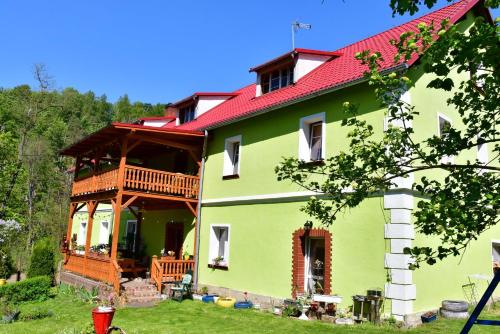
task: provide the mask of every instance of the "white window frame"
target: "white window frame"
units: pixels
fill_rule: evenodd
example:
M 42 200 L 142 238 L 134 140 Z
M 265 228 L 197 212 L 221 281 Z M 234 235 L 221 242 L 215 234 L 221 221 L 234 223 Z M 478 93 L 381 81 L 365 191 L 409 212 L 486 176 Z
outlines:
M 224 252 L 223 261 L 219 262 L 218 266 L 229 267 L 230 251 L 231 229 L 229 224 L 210 224 L 210 228 L 209 249 L 208 264 L 213 266 L 213 259 L 218 257 L 219 243 L 218 238 L 216 234 L 216 228 L 227 228 L 227 242 L 224 248 Z
M 321 142 L 322 144 L 321 159 L 324 160 L 325 159 L 326 145 L 326 131 L 325 112 L 319 113 L 304 117 L 300 119 L 299 126 L 299 143 L 298 158 L 307 162 L 315 161 L 317 160 L 311 160 L 311 140 L 310 125 L 314 123 L 321 122 L 322 126 L 322 138 Z
M 240 171 L 242 151 L 242 138 L 241 134 L 236 136 L 230 137 L 225 139 L 224 152 L 223 176 L 228 176 L 239 175 Z M 233 161 L 234 152 L 233 151 L 235 143 L 239 143 L 239 148 L 238 161 L 237 166 L 234 166 Z
M 450 128 L 453 124 L 450 118 L 447 116 L 441 113 L 437 113 L 437 132 L 439 137 L 442 138 L 441 130 L 440 125 L 440 119 L 444 119 L 445 121 L 449 122 L 450 126 Z M 452 156 L 443 156 L 442 158 L 441 156 L 440 162 L 444 164 L 453 164 L 454 162 L 454 157 Z
M 107 244 L 109 243 L 110 227 L 110 222 L 107 220 L 100 222 L 99 231 L 99 244 Z M 107 228 L 104 228 L 104 224 L 106 223 L 107 224 Z M 103 232 L 106 231 L 106 233 Z

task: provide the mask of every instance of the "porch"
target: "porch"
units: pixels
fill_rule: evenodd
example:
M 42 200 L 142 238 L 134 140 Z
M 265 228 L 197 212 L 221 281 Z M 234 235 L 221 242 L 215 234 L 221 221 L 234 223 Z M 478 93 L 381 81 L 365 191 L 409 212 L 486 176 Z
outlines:
M 183 253 L 195 254 L 197 236 L 196 231 L 201 161 L 201 150 L 203 134 L 198 132 L 161 129 L 124 124 L 114 124 L 95 133 L 64 150 L 62 154 L 76 158 L 75 174 L 71 193 L 70 216 L 65 242 L 65 254 L 64 269 L 83 276 L 113 285 L 115 291 L 119 293 L 124 276 L 134 277 L 143 276 L 149 271 L 151 280 L 156 283 L 160 290 L 163 283 L 177 281 L 188 270 L 194 270 L 194 258 L 183 259 Z M 164 225 L 164 242 L 160 245 L 146 245 L 143 239 L 145 229 L 157 240 Z M 176 254 L 174 258 L 157 258 L 162 248 Z M 168 212 L 181 212 L 181 223 L 169 217 Z M 103 206 L 107 208 L 96 216 L 96 211 Z M 151 247 L 145 255 L 140 252 L 147 246 Z M 93 230 L 97 227 L 99 231 L 97 238 Z M 192 243 L 186 241 L 188 233 Z M 104 229 L 103 216 L 107 224 Z M 162 224 L 155 225 L 152 220 Z

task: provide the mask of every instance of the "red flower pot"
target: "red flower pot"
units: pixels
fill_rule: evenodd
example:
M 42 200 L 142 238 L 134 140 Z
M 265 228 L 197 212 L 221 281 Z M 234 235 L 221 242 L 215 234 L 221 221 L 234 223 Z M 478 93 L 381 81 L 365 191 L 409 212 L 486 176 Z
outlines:
M 106 334 L 107 329 L 110 327 L 115 311 L 114 307 L 110 309 L 112 310 L 101 310 L 98 308 L 96 308 L 92 310 L 92 316 L 94 325 L 94 329 L 96 333 L 97 334 Z

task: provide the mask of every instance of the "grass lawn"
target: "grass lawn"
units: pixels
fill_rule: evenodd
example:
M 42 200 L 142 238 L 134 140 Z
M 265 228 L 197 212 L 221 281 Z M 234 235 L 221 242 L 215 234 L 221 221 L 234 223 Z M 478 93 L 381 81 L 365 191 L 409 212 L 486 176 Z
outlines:
M 290 334 L 325 333 L 406 333 L 410 334 L 425 333 L 458 333 L 463 325 L 464 321 L 448 320 L 441 320 L 410 330 L 404 330 L 386 326 L 360 325 L 346 327 L 333 325 L 314 321 L 307 322 L 291 319 L 278 317 L 268 313 L 251 310 L 243 310 L 225 309 L 212 304 L 206 304 L 194 301 L 186 300 L 181 303 L 170 301 L 162 302 L 158 306 L 150 308 L 119 308 L 116 313 L 113 324 L 122 328 L 129 334 L 148 333 L 168 334 L 183 333 L 282 333 Z M 53 317 L 25 322 L 18 322 L 11 324 L 0 324 L 0 333 L 5 334 L 45 333 L 49 334 L 74 334 L 78 333 L 91 322 L 90 311 L 94 306 L 82 302 L 69 295 L 60 295 L 43 303 L 23 304 L 20 311 L 36 307 L 48 308 L 54 312 Z M 496 333 L 500 332 L 498 327 L 476 326 L 471 333 Z M 486 314 L 488 318 L 500 320 L 500 311 L 495 314 Z

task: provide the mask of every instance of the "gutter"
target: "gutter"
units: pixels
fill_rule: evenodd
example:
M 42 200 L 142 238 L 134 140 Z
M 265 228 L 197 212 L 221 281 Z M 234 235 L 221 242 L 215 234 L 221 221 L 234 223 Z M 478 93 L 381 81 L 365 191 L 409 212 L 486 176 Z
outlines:
M 204 141 L 202 153 L 200 184 L 198 196 L 197 212 L 195 233 L 196 235 L 196 247 L 194 257 L 195 258 L 193 278 L 193 284 L 195 291 L 198 287 L 198 276 L 199 260 L 200 238 L 201 214 L 202 196 L 203 188 L 204 172 L 206 156 L 206 152 L 208 135 L 208 131 L 206 129 L 204 132 Z
M 359 84 L 368 80 L 364 76 L 357 79 L 347 82 L 336 85 L 326 89 L 311 93 L 311 94 L 279 104 L 245 115 L 233 119 L 229 119 L 205 128 L 207 130 L 211 130 L 247 119 L 278 109 L 292 105 L 309 100 L 313 98 L 327 94 L 349 87 Z M 408 69 L 409 67 L 406 63 L 402 63 L 395 66 L 388 68 L 379 72 L 382 74 L 386 74 L 392 72 L 403 71 Z

